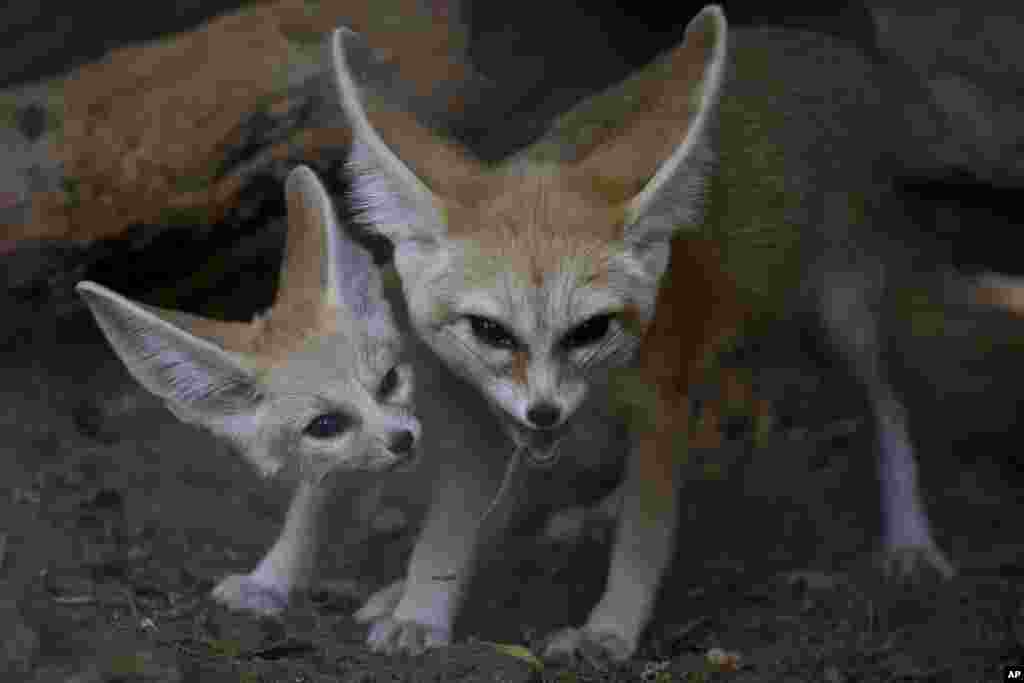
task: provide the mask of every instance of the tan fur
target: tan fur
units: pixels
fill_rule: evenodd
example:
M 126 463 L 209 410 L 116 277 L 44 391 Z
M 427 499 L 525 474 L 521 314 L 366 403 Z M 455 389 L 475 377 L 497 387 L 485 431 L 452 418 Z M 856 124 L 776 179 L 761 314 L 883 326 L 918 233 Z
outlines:
M 675 494 L 658 487 L 675 485 L 671 470 L 676 459 L 686 454 L 680 426 L 689 424 L 688 390 L 700 379 L 708 357 L 737 331 L 746 313 L 735 294 L 735 286 L 720 267 L 714 242 L 676 239 L 674 244 L 671 263 L 659 293 L 658 312 L 646 334 L 639 353 L 641 381 L 656 387 L 657 405 L 654 409 L 658 417 L 651 433 L 642 434 L 634 455 L 643 463 L 642 471 L 659 479 L 651 482 L 652 493 L 663 497 Z
M 595 284 L 601 284 L 611 244 L 622 229 L 623 210 L 619 207 L 595 205 L 592 198 L 583 196 L 566 187 L 561 178 L 543 173 L 526 175 L 507 174 L 491 181 L 487 196 L 468 206 L 446 201 L 451 238 L 469 240 L 482 252 L 500 256 L 503 270 L 517 273 L 534 286 L 540 285 L 548 274 L 560 270 L 565 264 L 578 262 L 585 271 L 577 274 L 581 281 L 595 280 Z
M 249 322 L 223 321 L 152 306 L 145 307 L 196 336 L 213 341 L 222 347 L 243 357 L 246 365 L 258 373 L 264 374 L 285 362 L 300 348 L 311 341 L 332 333 L 342 321 L 339 310 L 335 307 L 299 298 L 282 306 L 279 300 L 269 309 Z
M 319 262 L 325 247 L 322 231 L 303 229 L 290 229 L 287 235 L 284 258 L 281 267 L 277 291 L 272 307 L 249 322 L 222 321 L 152 306 L 146 308 L 196 336 L 213 341 L 224 349 L 244 356 L 247 365 L 262 374 L 283 362 L 307 341 L 333 333 L 343 321 L 337 305 L 324 299 Z M 319 226 L 321 219 L 316 213 L 318 208 L 294 192 L 287 197 L 288 213 L 293 226 Z
M 431 190 L 441 196 L 459 197 L 463 201 L 471 204 L 491 192 L 486 168 L 453 144 L 447 144 L 437 138 L 436 134 L 421 124 L 409 113 L 382 107 L 367 112 L 376 126 L 388 129 L 388 143 L 402 159 L 415 159 L 412 169 L 420 179 L 427 183 Z
M 512 361 L 508 371 L 508 376 L 511 380 L 524 385 L 528 380 L 527 374 L 529 359 L 529 355 L 527 352 L 517 351 L 512 354 Z
M 597 130 L 587 142 L 574 149 L 574 158 L 569 161 L 571 182 L 588 185 L 608 202 L 621 203 L 633 199 L 660 166 L 686 137 L 690 130 L 687 122 L 696 110 L 695 97 L 689 89 L 678 84 L 699 82 L 715 45 L 710 32 L 694 31 L 685 42 L 651 67 L 671 74 L 670 78 L 652 78 L 646 69 L 643 75 L 624 84 L 631 97 L 630 109 L 611 126 Z
M 975 302 L 988 306 L 998 307 L 1018 315 L 1024 315 L 1024 284 L 1015 278 L 1001 277 L 995 277 L 990 275 L 981 279 L 973 290 L 973 297 Z
M 260 318 L 249 324 L 259 332 L 253 338 L 246 352 L 251 363 L 264 372 L 282 363 L 305 344 L 337 329 L 338 324 L 344 320 L 336 308 L 308 301 L 304 301 L 296 305 L 272 308 Z
M 154 306 L 144 307 L 195 336 L 212 341 L 223 348 L 239 354 L 250 353 L 256 348 L 263 333 L 263 325 L 260 319 L 248 322 L 223 321 Z
M 696 380 L 709 355 L 737 331 L 747 312 L 737 295 L 735 285 L 720 266 L 719 245 L 712 241 L 689 239 L 676 239 L 673 243 L 671 264 L 663 280 L 658 299 L 658 312 L 646 334 L 640 350 L 641 371 L 648 379 L 674 394 L 681 393 Z M 675 311 L 686 311 L 683 315 Z

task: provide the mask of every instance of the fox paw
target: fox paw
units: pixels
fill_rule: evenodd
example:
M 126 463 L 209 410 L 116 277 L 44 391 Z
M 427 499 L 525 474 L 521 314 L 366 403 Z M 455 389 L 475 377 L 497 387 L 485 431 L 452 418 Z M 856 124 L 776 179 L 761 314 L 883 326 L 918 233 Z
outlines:
M 394 612 L 404 593 L 405 585 L 405 579 L 399 579 L 371 595 L 360 609 L 353 614 L 353 619 L 361 624 L 371 623 L 382 618 L 391 617 Z
M 451 641 L 451 635 L 449 630 L 408 621 L 402 621 L 389 617 L 381 617 L 372 622 L 367 640 L 367 644 L 373 652 L 392 655 L 399 653 L 418 656 L 431 649 L 448 645 Z
M 278 615 L 288 606 L 288 595 L 276 587 L 264 585 L 256 582 L 248 575 L 235 575 L 228 576 L 221 580 L 211 593 L 214 599 L 232 610 L 252 612 L 263 615 Z
M 404 653 L 417 656 L 429 649 L 450 644 L 450 634 L 448 630 L 424 625 L 412 621 L 395 619 L 393 615 L 405 592 L 406 580 L 400 579 L 373 594 L 353 616 L 356 622 L 370 625 L 367 643 L 372 652 L 388 654 Z
M 950 580 L 957 574 L 956 569 L 942 551 L 934 544 L 904 546 L 892 546 L 883 551 L 878 559 L 878 563 L 883 574 L 886 578 L 912 582 L 920 580 L 928 574 L 934 574 L 945 580 Z
M 571 661 L 577 658 L 582 658 L 596 668 L 604 669 L 611 663 L 625 662 L 634 654 L 635 646 L 619 634 L 610 631 L 592 630 L 586 627 L 580 628 L 569 627 L 557 632 L 549 637 L 544 653 L 544 658 L 551 661 Z

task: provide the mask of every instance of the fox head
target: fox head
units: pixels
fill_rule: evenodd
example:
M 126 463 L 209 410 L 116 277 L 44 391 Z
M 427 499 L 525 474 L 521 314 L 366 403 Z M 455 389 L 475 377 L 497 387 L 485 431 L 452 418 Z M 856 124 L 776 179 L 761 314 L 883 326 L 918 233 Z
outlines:
M 383 298 L 379 274 L 368 252 L 341 234 L 329 197 L 312 170 L 301 166 L 293 170 L 286 181 L 288 227 L 284 259 L 274 306 L 250 323 L 219 321 L 133 302 L 97 284 L 83 280 L 76 288 L 88 305 L 108 340 L 131 374 L 149 391 L 164 399 L 171 411 L 185 422 L 196 423 L 227 439 L 265 475 L 275 474 L 287 465 L 297 467 L 301 476 L 316 482 L 333 470 L 381 471 L 412 460 L 421 427 L 411 412 L 412 370 L 400 361 L 401 336 L 395 328 L 388 303 Z
M 368 226 L 393 241 L 396 261 L 415 330 L 452 368 L 480 388 L 504 420 L 513 438 L 541 462 L 550 455 L 575 411 L 612 368 L 630 362 L 653 316 L 659 283 L 667 268 L 672 235 L 681 227 L 700 223 L 702 190 L 712 158 L 711 123 L 726 61 L 726 23 L 721 9 L 709 5 L 690 22 L 683 43 L 628 80 L 585 101 L 557 120 L 542 139 L 497 165 L 485 165 L 453 141 L 443 139 L 406 114 L 367 97 L 350 68 L 359 38 L 343 27 L 334 33 L 331 47 L 337 89 L 354 137 L 350 158 L 355 204 Z

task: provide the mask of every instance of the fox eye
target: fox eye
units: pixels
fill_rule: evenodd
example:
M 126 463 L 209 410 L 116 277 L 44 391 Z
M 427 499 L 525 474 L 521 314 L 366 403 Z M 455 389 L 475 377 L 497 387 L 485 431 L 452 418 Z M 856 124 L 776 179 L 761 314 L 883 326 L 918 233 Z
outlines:
M 500 324 L 491 319 L 480 316 L 470 315 L 468 319 L 473 333 L 476 338 L 489 346 L 496 348 L 513 350 L 519 348 L 519 344 L 513 335 Z
M 612 318 L 612 314 L 601 314 L 590 318 L 573 328 L 562 338 L 560 344 L 564 350 L 571 350 L 592 344 L 603 338 L 608 332 Z
M 396 365 L 386 373 L 382 379 L 378 389 L 378 398 L 381 400 L 387 399 L 397 389 L 399 377 Z
M 354 420 L 349 416 L 339 412 L 332 412 L 319 415 L 311 420 L 303 430 L 303 434 L 315 439 L 327 439 L 336 437 L 348 430 L 353 426 Z

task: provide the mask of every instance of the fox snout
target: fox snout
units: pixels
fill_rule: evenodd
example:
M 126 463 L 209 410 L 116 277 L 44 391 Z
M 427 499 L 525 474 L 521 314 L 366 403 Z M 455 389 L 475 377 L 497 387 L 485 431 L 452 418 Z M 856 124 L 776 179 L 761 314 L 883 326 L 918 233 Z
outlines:
M 528 408 L 526 412 L 526 417 L 532 426 L 538 429 L 549 429 L 554 427 L 560 422 L 562 414 L 560 407 L 551 402 L 543 401 L 539 401 Z
M 558 431 L 571 421 L 588 393 L 584 382 L 564 382 L 556 385 L 549 384 L 538 387 L 535 383 L 513 386 L 510 391 L 494 392 L 493 399 L 520 428 L 537 432 Z
M 399 467 L 407 467 L 415 464 L 419 452 L 418 445 L 421 433 L 421 429 L 418 421 L 413 418 L 409 420 L 403 420 L 404 424 L 399 425 L 380 436 L 378 442 L 380 446 L 377 457 L 381 458 L 380 469 L 384 471 Z
M 560 442 L 571 430 L 572 417 L 564 411 L 556 404 L 549 401 L 539 400 L 529 406 L 522 415 L 505 414 L 504 421 L 509 435 L 518 447 L 523 449 L 529 463 L 536 466 L 550 466 L 558 460 Z
M 418 442 L 418 434 L 409 430 L 405 430 L 391 435 L 387 444 L 385 452 L 389 461 L 382 464 L 382 471 L 390 471 L 394 469 L 406 469 L 415 465 L 418 460 L 419 449 L 417 448 Z
M 388 450 L 397 455 L 407 455 L 411 453 L 416 441 L 415 436 L 410 430 L 404 430 L 392 436 L 388 446 Z

